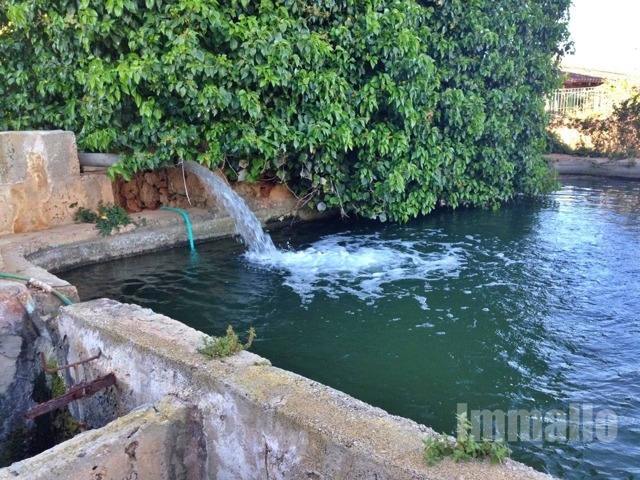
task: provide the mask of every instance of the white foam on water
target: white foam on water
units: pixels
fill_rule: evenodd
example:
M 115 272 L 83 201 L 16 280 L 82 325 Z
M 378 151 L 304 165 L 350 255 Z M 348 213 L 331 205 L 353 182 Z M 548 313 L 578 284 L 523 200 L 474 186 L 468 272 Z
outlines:
M 399 283 L 406 280 L 417 280 L 427 282 L 445 276 L 457 275 L 462 263 L 461 248 L 445 243 L 434 244 L 424 240 L 408 241 L 393 239 L 381 240 L 377 234 L 353 236 L 346 234 L 329 236 L 300 251 L 280 250 L 276 249 L 270 237 L 262 229 L 261 224 L 242 199 L 226 183 L 223 179 L 205 167 L 195 162 L 186 162 L 184 168 L 196 174 L 216 199 L 218 203 L 233 219 L 238 233 L 249 248 L 246 257 L 255 264 L 282 272 L 285 277 L 284 284 L 290 286 L 306 302 L 310 301 L 318 291 L 325 292 L 329 297 L 336 298 L 342 294 L 350 294 L 370 302 L 385 295 L 384 286 L 394 283 L 393 294 L 397 299 L 412 295 L 423 310 L 428 310 L 427 298 L 419 294 L 429 290 L 428 284 L 416 290 L 398 287 Z
M 430 323 L 422 323 L 424 324 L 416 325 L 415 324 L 416 328 L 430 328 L 435 327 L 435 325 Z
M 394 284 L 393 293 L 395 297 L 413 296 L 426 310 L 426 299 L 423 295 L 429 288 L 427 282 L 446 276 L 457 276 L 464 261 L 459 247 L 444 243 L 433 244 L 429 242 L 380 239 L 378 235 L 359 235 L 339 234 L 326 237 L 303 250 L 295 251 L 278 250 L 273 254 L 264 254 L 249 251 L 244 256 L 253 263 L 279 272 L 284 275 L 284 284 L 292 288 L 305 302 L 309 302 L 317 292 L 323 292 L 332 299 L 346 293 L 364 300 L 380 298 L 385 294 L 385 285 Z M 422 280 L 425 284 L 414 293 L 401 285 L 404 280 Z

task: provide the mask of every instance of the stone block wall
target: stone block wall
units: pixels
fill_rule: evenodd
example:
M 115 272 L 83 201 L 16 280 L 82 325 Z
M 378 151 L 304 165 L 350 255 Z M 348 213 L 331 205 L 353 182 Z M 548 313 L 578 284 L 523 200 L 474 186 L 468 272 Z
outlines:
M 178 479 L 191 480 L 206 480 L 201 431 L 193 427 L 198 423 L 197 412 L 174 397 L 167 396 L 155 404 L 143 407 L 101 429 L 88 431 L 33 458 L 18 462 L 5 469 L 0 469 L 0 480 L 51 480 L 55 479 L 172 480 Z
M 29 447 L 27 439 L 34 426 L 32 421 L 27 421 L 22 414 L 36 404 L 32 399 L 35 378 L 41 370 L 36 351 L 44 345 L 39 337 L 40 333 L 32 319 L 35 309 L 34 303 L 25 286 L 18 283 L 0 280 L 0 466 L 22 456 Z
M 124 208 L 130 213 L 137 213 L 147 209 L 154 210 L 164 206 L 179 208 L 187 208 L 192 207 L 205 208 L 215 206 L 215 201 L 205 190 L 198 178 L 192 172 L 185 172 L 184 179 L 181 168 L 168 167 L 157 171 L 141 171 L 133 175 L 130 181 L 125 181 L 122 177 L 117 178 L 114 187 L 116 205 Z
M 123 207 L 130 213 L 137 213 L 147 209 L 153 210 L 165 206 L 183 209 L 193 207 L 208 209 L 216 206 L 215 200 L 197 176 L 191 172 L 184 171 L 179 167 L 167 167 L 157 171 L 142 171 L 132 176 L 130 182 L 118 177 L 114 185 L 116 205 Z M 281 205 L 289 201 L 293 196 L 285 185 L 259 181 L 254 183 L 242 182 L 234 182 L 231 186 L 245 201 L 253 209 L 270 208 Z
M 73 132 L 57 131 L 31 131 L 29 132 L 0 132 L 0 235 L 41 230 L 54 226 L 73 223 L 74 210 L 69 208 L 70 204 L 75 202 L 87 208 L 95 209 L 99 201 L 113 202 L 113 195 L 110 180 L 104 175 L 81 175 L 75 139 Z

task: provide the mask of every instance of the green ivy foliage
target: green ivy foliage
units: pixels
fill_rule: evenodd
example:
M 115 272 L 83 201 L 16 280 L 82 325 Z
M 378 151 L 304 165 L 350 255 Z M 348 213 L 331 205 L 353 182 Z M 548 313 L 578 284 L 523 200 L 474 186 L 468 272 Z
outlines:
M 571 0 L 268 0 L 253 2 L 246 0 L 108 0 L 99 3 L 86 0 L 4 0 L 0 5 L 0 129 L 64 129 L 76 132 L 79 148 L 89 151 L 122 152 L 124 160 L 110 170 L 128 179 L 132 173 L 181 159 L 220 168 L 249 180 L 272 178 L 287 182 L 306 198 L 368 217 L 401 221 L 429 212 L 437 205 L 496 205 L 520 193 L 536 195 L 556 185 L 542 154 L 545 144 L 544 96 L 558 85 L 557 61 L 568 48 L 566 14 Z

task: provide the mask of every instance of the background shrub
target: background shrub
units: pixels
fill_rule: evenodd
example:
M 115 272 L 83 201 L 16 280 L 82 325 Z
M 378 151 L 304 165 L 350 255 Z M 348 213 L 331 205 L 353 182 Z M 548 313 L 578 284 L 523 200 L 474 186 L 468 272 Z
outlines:
M 596 156 L 614 158 L 634 158 L 640 156 L 640 94 L 636 92 L 628 98 L 615 106 L 612 114 L 604 118 L 563 118 L 555 120 L 550 124 L 551 131 L 550 135 L 556 137 L 549 143 L 552 153 L 563 153 L 582 156 Z M 552 132 L 561 129 L 572 129 L 586 141 L 575 145 L 568 145 Z
M 567 49 L 566 13 L 571 0 L 365 0 L 262 0 L 191 0 L 21 1 L 5 0 L 0 6 L 0 128 L 4 130 L 61 128 L 74 131 L 81 150 L 124 152 L 126 158 L 109 172 L 127 177 L 139 169 L 153 169 L 177 159 L 195 160 L 211 167 L 221 166 L 233 177 L 286 181 L 306 198 L 374 218 L 402 220 L 430 211 L 438 202 L 455 207 L 461 204 L 491 205 L 507 200 L 517 193 L 536 194 L 549 190 L 555 184 L 542 154 L 545 144 L 544 96 L 558 85 L 557 61 Z

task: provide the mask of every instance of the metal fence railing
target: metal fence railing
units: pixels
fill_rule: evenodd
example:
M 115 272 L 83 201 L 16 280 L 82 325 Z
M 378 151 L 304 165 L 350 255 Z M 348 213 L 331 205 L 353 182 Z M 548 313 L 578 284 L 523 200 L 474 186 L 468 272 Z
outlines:
M 593 115 L 607 115 L 613 111 L 613 99 L 608 91 L 594 87 L 589 88 L 561 89 L 555 91 L 547 101 L 547 111 L 552 115 L 571 117 Z

